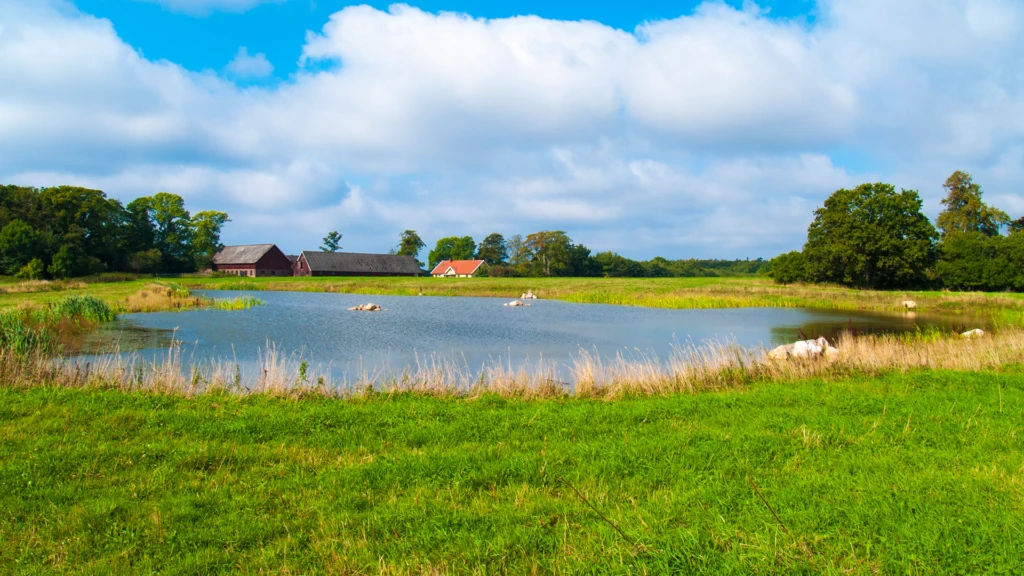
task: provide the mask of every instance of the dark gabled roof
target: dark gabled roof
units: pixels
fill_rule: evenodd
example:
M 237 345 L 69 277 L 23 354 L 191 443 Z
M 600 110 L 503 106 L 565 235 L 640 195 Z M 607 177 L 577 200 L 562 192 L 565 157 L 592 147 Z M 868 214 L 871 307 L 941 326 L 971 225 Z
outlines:
M 302 251 L 302 255 L 305 259 L 311 272 L 332 272 L 354 274 L 422 274 L 421 269 L 413 256 L 408 256 L 385 254 L 363 254 L 359 253 Z
M 294 264 L 297 260 L 299 256 L 290 254 L 286 256 L 291 263 Z
M 268 252 L 276 246 L 273 244 L 259 244 L 253 245 L 224 246 L 213 258 L 213 264 L 228 265 L 254 264 Z

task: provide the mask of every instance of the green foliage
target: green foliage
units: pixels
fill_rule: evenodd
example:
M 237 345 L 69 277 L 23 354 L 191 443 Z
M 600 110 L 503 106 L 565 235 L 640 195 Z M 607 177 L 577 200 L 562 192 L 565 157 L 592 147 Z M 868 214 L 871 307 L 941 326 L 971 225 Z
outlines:
M 802 281 L 806 278 L 805 261 L 802 253 L 798 251 L 793 251 L 778 256 L 770 261 L 770 270 L 767 274 L 777 282 L 783 284 L 788 284 Z
M 336 252 L 341 249 L 340 242 L 343 235 L 335 230 L 328 233 L 323 239 L 323 245 L 320 247 L 323 252 Z
M 428 257 L 428 264 L 431 269 L 444 260 L 468 260 L 473 258 L 476 247 L 475 243 L 472 237 L 468 236 L 458 237 L 453 236 L 439 239 L 434 249 L 429 252 Z
M 987 236 L 979 232 L 961 232 L 954 234 L 950 234 L 943 238 L 939 251 L 940 256 L 936 266 L 936 272 L 945 288 L 956 290 L 983 290 L 987 291 L 1024 290 L 1024 236 L 1019 234 L 1008 237 L 998 236 Z
M 983 193 L 979 185 L 974 183 L 970 174 L 962 171 L 956 171 L 946 181 L 943 186 L 947 192 L 947 196 L 942 200 L 945 210 L 938 215 L 937 225 L 943 236 L 954 235 L 960 233 L 978 233 L 990 237 L 999 235 L 1001 227 L 1011 222 L 1008 215 L 999 209 L 987 206 L 982 200 Z
M 1024 543 L 1020 536 L 1020 414 L 1024 406 L 1024 375 L 1012 369 L 996 373 L 931 372 L 759 385 L 736 391 L 600 401 L 527 401 L 492 397 L 441 399 L 400 394 L 352 399 L 239 397 L 219 393 L 195 397 L 96 390 L 0 387 L 0 572 L 14 574 L 85 572 L 124 573 L 264 573 L 511 574 L 1013 574 L 1019 572 Z
M 39 280 L 43 278 L 45 273 L 45 266 L 41 259 L 33 258 L 32 260 L 19 269 L 15 276 L 16 278 L 24 280 Z
M 89 295 L 71 295 L 39 308 L 0 310 L 0 353 L 10 353 L 17 357 L 38 353 L 51 354 L 59 350 L 59 333 L 78 328 L 84 323 L 99 323 L 110 322 L 116 319 L 116 315 L 104 301 Z
M 0 272 L 10 275 L 17 273 L 21 269 L 40 254 L 39 236 L 30 225 L 19 219 L 14 219 L 0 230 Z
M 489 266 L 503 265 L 508 259 L 508 251 L 506 242 L 502 234 L 498 233 L 492 233 L 486 237 L 480 244 L 477 250 L 476 259 L 484 261 Z
M 192 237 L 192 252 L 196 270 L 203 270 L 211 268 L 213 256 L 224 246 L 220 241 L 221 230 L 224 224 L 230 220 L 226 213 L 217 211 L 202 211 L 191 217 Z
M 38 189 L 14 186 L 0 186 L 0 273 L 14 274 L 35 258 L 41 260 L 46 271 L 59 279 L 108 271 L 169 272 L 190 272 L 207 265 L 220 245 L 220 229 L 229 220 L 223 212 L 203 211 L 191 218 L 180 196 L 164 192 L 151 197 L 139 197 L 125 206 L 116 200 L 107 198 L 102 191 L 69 186 Z M 154 266 L 151 254 L 154 249 L 160 257 L 160 262 Z
M 62 279 L 68 278 L 79 272 L 77 264 L 79 257 L 74 247 L 69 245 L 63 245 L 51 259 L 51 263 L 47 270 L 52 277 Z
M 937 232 L 921 211 L 921 201 L 916 191 L 906 190 L 897 193 L 891 184 L 863 184 L 852 190 L 841 189 L 832 194 L 815 213 L 815 218 L 808 230 L 808 238 L 803 251 L 807 278 L 812 281 L 836 283 L 861 288 L 887 289 L 920 286 L 927 282 L 926 271 L 935 261 Z
M 160 271 L 162 266 L 162 255 L 159 249 L 154 248 L 149 250 L 136 252 L 132 255 L 128 265 L 128 269 L 139 274 L 154 274 Z
M 414 256 L 418 264 L 421 268 L 424 264 L 418 260 L 418 254 L 426 245 L 415 230 L 406 230 L 401 233 L 399 246 L 396 253 L 400 255 Z
M 214 307 L 221 310 L 232 311 L 244 310 L 265 304 L 265 302 L 250 295 L 244 295 L 235 298 L 225 299 L 218 299 L 214 300 Z

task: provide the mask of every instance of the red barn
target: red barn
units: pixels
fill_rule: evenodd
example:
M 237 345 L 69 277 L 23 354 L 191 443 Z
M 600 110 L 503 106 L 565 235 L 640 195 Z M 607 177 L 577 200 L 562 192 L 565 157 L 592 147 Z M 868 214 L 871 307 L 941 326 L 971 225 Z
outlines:
M 217 272 L 253 277 L 260 276 L 292 276 L 292 263 L 286 255 L 274 244 L 251 245 L 227 246 L 222 249 L 214 256 L 212 269 Z

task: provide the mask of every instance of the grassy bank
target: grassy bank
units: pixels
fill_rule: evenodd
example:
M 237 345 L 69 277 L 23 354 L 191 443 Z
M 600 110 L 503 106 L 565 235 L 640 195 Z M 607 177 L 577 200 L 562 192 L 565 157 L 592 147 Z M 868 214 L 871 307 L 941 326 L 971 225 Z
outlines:
M 631 278 L 486 278 L 466 279 L 341 277 L 231 278 L 187 277 L 174 280 L 177 285 L 190 290 L 201 289 L 255 291 L 263 290 L 333 292 L 375 295 L 476 296 L 512 298 L 530 290 L 542 298 L 573 302 L 673 308 L 798 307 L 878 311 L 899 311 L 904 300 L 916 300 L 920 312 L 989 315 L 1002 324 L 1024 325 L 1024 294 L 857 290 L 833 286 L 809 285 L 779 285 L 761 278 L 671 278 L 653 279 Z M 25 288 L 16 283 L 0 284 L 0 309 L 26 303 L 45 303 L 61 297 L 65 292 L 96 295 L 117 309 L 130 296 L 153 283 L 145 279 L 114 283 L 91 283 L 37 284 Z
M 211 394 L 197 397 L 44 387 L 0 390 L 0 571 L 13 574 L 64 571 L 87 573 L 332 573 L 336 574 L 633 573 L 1016 573 L 1024 556 L 1024 376 L 1019 369 L 988 373 L 910 372 L 870 378 L 816 379 L 709 394 L 596 400 L 526 401 L 487 395 L 471 399 L 435 398 L 411 394 L 365 396 L 345 401 L 314 396 L 299 399 Z

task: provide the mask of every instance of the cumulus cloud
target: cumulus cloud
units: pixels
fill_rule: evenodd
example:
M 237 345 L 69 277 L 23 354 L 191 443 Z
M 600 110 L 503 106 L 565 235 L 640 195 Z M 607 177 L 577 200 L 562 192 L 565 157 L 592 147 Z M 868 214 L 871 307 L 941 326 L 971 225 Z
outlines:
M 231 61 L 226 67 L 226 70 L 229 75 L 240 80 L 247 80 L 264 78 L 270 76 L 273 72 L 273 66 L 262 52 L 254 55 L 250 55 L 246 47 L 242 46 Z
M 314 245 L 327 229 L 342 229 L 349 249 L 371 251 L 392 247 L 401 229 L 416 228 L 429 240 L 438 236 L 560 228 L 595 249 L 612 249 L 634 256 L 769 256 L 799 246 L 814 208 L 834 189 L 880 178 L 923 192 L 928 210 L 937 211 L 943 179 L 955 169 L 968 169 L 1005 210 L 1024 210 L 1024 69 L 1015 64 L 1024 52 L 1024 6 L 1007 0 L 922 1 L 820 0 L 816 23 L 772 19 L 752 5 L 740 10 L 717 3 L 703 4 L 691 15 L 622 31 L 593 22 L 566 22 L 529 16 L 490 20 L 457 14 L 431 14 L 401 4 L 384 11 L 362 6 L 344 8 L 305 40 L 297 73 L 274 87 L 241 87 L 231 80 L 255 79 L 272 71 L 265 58 L 241 48 L 222 76 L 146 59 L 118 38 L 110 22 L 43 4 L 0 0 L 0 179 L 27 184 L 84 183 L 126 198 L 161 190 L 178 191 L 196 208 L 219 207 L 233 214 L 225 241 L 275 241 L 291 251 Z

